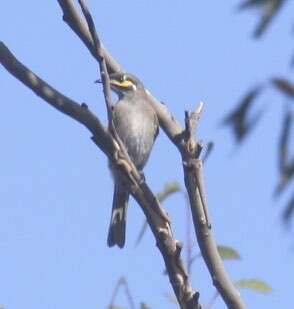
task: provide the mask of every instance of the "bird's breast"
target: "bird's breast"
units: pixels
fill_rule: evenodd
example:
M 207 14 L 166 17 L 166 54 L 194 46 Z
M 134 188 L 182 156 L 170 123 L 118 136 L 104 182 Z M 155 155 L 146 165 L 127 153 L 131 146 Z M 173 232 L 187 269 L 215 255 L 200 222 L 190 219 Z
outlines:
M 114 123 L 118 134 L 126 147 L 129 154 L 135 164 L 139 169 L 143 168 L 150 154 L 155 139 L 157 128 L 157 123 L 155 120 L 155 114 L 152 108 L 148 106 L 136 104 L 137 105 L 121 102 L 119 102 L 114 109 Z

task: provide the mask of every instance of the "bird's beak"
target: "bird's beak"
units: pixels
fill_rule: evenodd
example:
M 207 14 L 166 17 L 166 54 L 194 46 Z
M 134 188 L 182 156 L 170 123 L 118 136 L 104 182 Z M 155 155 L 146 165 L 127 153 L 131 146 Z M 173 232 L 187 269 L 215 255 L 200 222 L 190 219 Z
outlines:
M 110 79 L 110 87 L 114 90 L 118 88 L 121 89 L 129 89 L 131 87 L 136 87 L 129 81 L 125 81 L 121 82 L 114 79 Z M 99 79 L 94 82 L 96 83 L 102 83 L 102 81 L 103 80 Z
M 110 78 L 109 83 L 110 81 L 110 86 L 115 85 L 120 86 L 120 83 L 115 80 L 111 80 Z M 102 80 L 102 79 L 99 79 L 94 82 L 95 83 L 101 83 L 99 84 L 103 83 Z

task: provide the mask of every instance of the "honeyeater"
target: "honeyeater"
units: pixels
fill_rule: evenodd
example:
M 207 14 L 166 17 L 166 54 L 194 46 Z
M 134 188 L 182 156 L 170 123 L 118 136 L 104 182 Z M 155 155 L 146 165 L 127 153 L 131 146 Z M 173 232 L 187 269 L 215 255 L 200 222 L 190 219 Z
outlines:
M 157 116 L 151 105 L 149 97 L 143 85 L 138 78 L 130 74 L 124 73 L 114 73 L 109 75 L 111 88 L 118 96 L 118 100 L 113 109 L 113 122 L 116 129 L 117 133 L 124 144 L 129 155 L 140 172 L 141 172 L 147 161 L 158 133 L 159 128 Z M 121 248 L 125 245 L 126 220 L 129 196 L 130 193 L 116 175 L 115 169 L 110 165 L 114 178 L 114 189 L 112 211 L 107 243 L 110 247 L 117 245 Z

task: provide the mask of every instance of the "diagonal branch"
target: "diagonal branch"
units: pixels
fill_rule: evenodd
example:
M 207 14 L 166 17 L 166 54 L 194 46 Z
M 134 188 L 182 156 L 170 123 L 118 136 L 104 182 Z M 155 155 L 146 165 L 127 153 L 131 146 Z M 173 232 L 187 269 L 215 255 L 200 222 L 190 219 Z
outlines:
M 120 157 L 120 161 L 125 164 L 129 164 L 128 169 L 133 171 L 133 173 L 137 178 L 140 177 L 135 166 L 131 160 L 128 154 L 124 145 L 118 135 L 113 121 L 113 114 L 112 110 L 113 106 L 111 95 L 110 81 L 108 72 L 106 62 L 102 48 L 102 45 L 97 33 L 93 19 L 89 10 L 84 0 L 79 0 L 80 5 L 83 13 L 88 25 L 92 39 L 95 54 L 97 57 L 99 65 L 101 80 L 103 86 L 103 90 L 107 112 L 108 120 L 108 126 L 109 130 L 117 144 L 117 153 L 116 155 Z M 159 207 L 160 211 L 162 209 Z
M 146 183 L 138 179 L 133 180 L 129 173 L 130 171 L 118 162 L 116 156 L 117 146 L 112 137 L 95 116 L 91 113 L 86 104 L 79 104 L 64 96 L 38 77 L 32 72 L 21 64 L 11 53 L 4 44 L 0 42 L 0 61 L 7 70 L 55 108 L 71 117 L 86 126 L 93 135 L 94 142 L 101 148 L 111 161 L 115 162 L 130 190 L 135 198 L 141 206 L 146 216 L 157 241 L 158 246 L 164 258 L 171 282 L 182 308 L 201 308 L 198 304 L 197 293 L 194 293 L 190 285 L 180 258 L 181 246 L 172 238 L 168 220 L 163 216 L 159 216 L 153 209 L 160 209 L 160 206 Z M 224 268 L 221 260 L 217 252 L 215 243 L 211 229 L 208 224 L 204 224 L 204 200 L 199 193 L 199 181 L 197 177 L 199 170 L 195 164 L 195 159 L 199 160 L 200 152 L 196 138 L 192 144 L 196 145 L 188 151 L 186 133 L 172 116 L 165 106 L 157 100 L 150 93 L 150 99 L 159 119 L 162 128 L 181 153 L 184 167 L 185 181 L 189 195 L 195 230 L 202 253 L 215 285 L 229 308 L 245 308 L 238 292 L 232 284 Z M 77 12 L 72 0 L 58 0 L 64 14 L 64 19 L 85 44 L 96 59 L 98 58 L 88 27 Z M 109 72 L 123 70 L 102 45 L 103 52 Z
M 93 56 L 93 57 L 97 59 L 97 54 L 93 42 L 92 38 L 87 25 L 83 19 L 82 20 L 79 13 L 76 9 L 74 4 L 72 0 L 57 0 L 62 9 L 64 14 L 63 19 L 69 26 L 79 37 L 87 47 L 90 52 Z M 108 70 L 110 73 L 120 71 L 122 71 L 122 67 L 115 61 L 107 51 L 103 45 L 102 46 L 103 53 L 105 56 Z
M 104 93 L 108 116 L 109 127 L 114 138 L 117 142 L 119 146 L 118 153 L 121 151 L 120 161 L 122 161 L 128 166 L 129 174 L 133 175 L 132 180 L 134 186 L 137 187 L 142 183 L 146 189 L 145 192 L 147 197 L 150 194 L 152 203 L 153 209 L 159 218 L 163 219 L 165 227 L 164 231 L 161 226 L 158 230 L 161 234 L 161 239 L 163 242 L 157 240 L 157 244 L 163 255 L 168 266 L 170 263 L 170 254 L 173 249 L 176 257 L 179 269 L 181 269 L 183 282 L 176 282 L 173 272 L 173 269 L 167 267 L 167 271 L 171 280 L 176 295 L 181 308 L 194 308 L 198 307 L 198 295 L 193 292 L 191 296 L 187 291 L 191 289 L 188 276 L 183 266 L 183 263 L 180 257 L 181 247 L 177 242 L 172 239 L 172 234 L 169 219 L 160 206 L 158 201 L 150 190 L 138 172 L 134 164 L 130 159 L 126 150 L 117 133 L 113 122 L 112 113 L 112 108 L 110 84 L 105 60 L 101 42 L 100 41 L 91 15 L 86 5 L 84 0 L 78 0 L 81 8 L 87 22 L 94 46 L 94 51 L 98 58 L 103 86 Z M 152 229 L 152 223 L 148 219 L 148 215 L 146 215 L 149 224 Z
M 69 26 L 79 37 L 83 42 L 96 60 L 99 61 L 97 54 L 96 55 L 95 50 L 89 29 L 83 19 L 81 19 L 80 15 L 75 7 L 73 0 L 57 0 L 63 12 L 63 19 Z M 164 104 L 159 101 L 149 93 L 151 103 L 153 107 L 157 114 L 161 127 L 169 137 L 172 141 L 176 141 L 178 137 L 181 133 L 182 129 L 180 125 L 174 118 L 168 110 Z M 101 47 L 106 61 L 107 67 L 109 73 L 123 71 L 123 69 L 115 60 L 107 50 L 102 43 Z
M 88 8 L 83 0 L 79 0 L 80 5 L 83 13 L 88 25 L 90 32 L 93 44 L 93 54 L 97 55 L 97 59 L 99 64 L 100 72 L 105 100 L 108 116 L 108 120 L 109 126 L 113 127 L 112 114 L 112 107 L 113 105 L 111 99 L 111 91 L 109 78 L 106 61 L 104 55 L 101 44 L 101 42 L 96 31 L 94 22 Z
M 203 256 L 212 278 L 213 282 L 229 309 L 243 309 L 245 306 L 238 291 L 230 279 L 225 269 L 217 250 L 217 246 L 211 228 L 206 207 L 206 198 L 201 195 L 201 188 L 203 193 L 204 184 L 199 182 L 199 173 L 202 173 L 202 160 L 198 157 L 200 156 L 202 147 L 193 135 L 192 130 L 196 125 L 199 119 L 190 120 L 194 125 L 184 131 L 179 123 L 173 117 L 166 107 L 148 92 L 152 106 L 156 112 L 161 127 L 181 153 L 185 178 L 185 183 L 189 197 L 194 226 L 196 236 Z M 63 19 L 80 38 L 85 44 L 96 60 L 98 56 L 93 51 L 94 49 L 89 30 L 79 15 L 75 8 L 73 0 L 57 0 L 63 11 Z M 109 72 L 123 70 L 111 56 L 109 52 L 102 46 L 103 52 Z
M 21 63 L 14 56 L 4 44 L 0 41 L 0 62 L 9 72 L 52 106 L 61 112 L 71 117 L 86 126 L 93 135 L 92 139 L 103 151 L 119 172 L 119 174 L 128 189 L 141 207 L 147 219 L 156 240 L 156 243 L 164 259 L 169 278 L 181 308 L 186 309 L 201 309 L 198 300 L 199 294 L 193 291 L 188 278 L 187 274 L 180 256 L 181 250 L 181 245 L 173 238 L 170 226 L 169 220 L 162 209 L 158 201 L 146 183 L 141 180 L 141 176 L 137 170 L 129 169 L 132 163 L 127 160 L 127 164 L 122 164 L 117 156 L 117 144 L 111 135 L 101 124 L 98 118 L 92 114 L 86 104 L 82 103 L 81 105 L 65 96 L 56 90 L 40 78 Z
M 103 151 L 107 153 L 113 151 L 114 147 L 111 141 L 109 134 L 97 117 L 93 114 L 85 103 L 80 104 L 65 96 L 48 84 L 29 69 L 16 59 L 4 43 L 0 41 L 0 62 L 6 69 L 9 72 L 34 92 L 38 96 L 42 98 L 53 107 L 74 119 L 88 128 L 91 133 L 95 136 L 99 136 L 101 141 L 100 143 Z

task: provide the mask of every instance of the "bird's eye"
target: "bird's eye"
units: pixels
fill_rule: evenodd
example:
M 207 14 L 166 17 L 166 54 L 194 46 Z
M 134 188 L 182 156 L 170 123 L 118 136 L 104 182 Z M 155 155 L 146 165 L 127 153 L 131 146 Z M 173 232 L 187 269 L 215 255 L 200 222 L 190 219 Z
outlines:
M 126 80 L 126 76 L 124 75 L 122 75 L 120 79 L 121 83 L 122 82 Z

